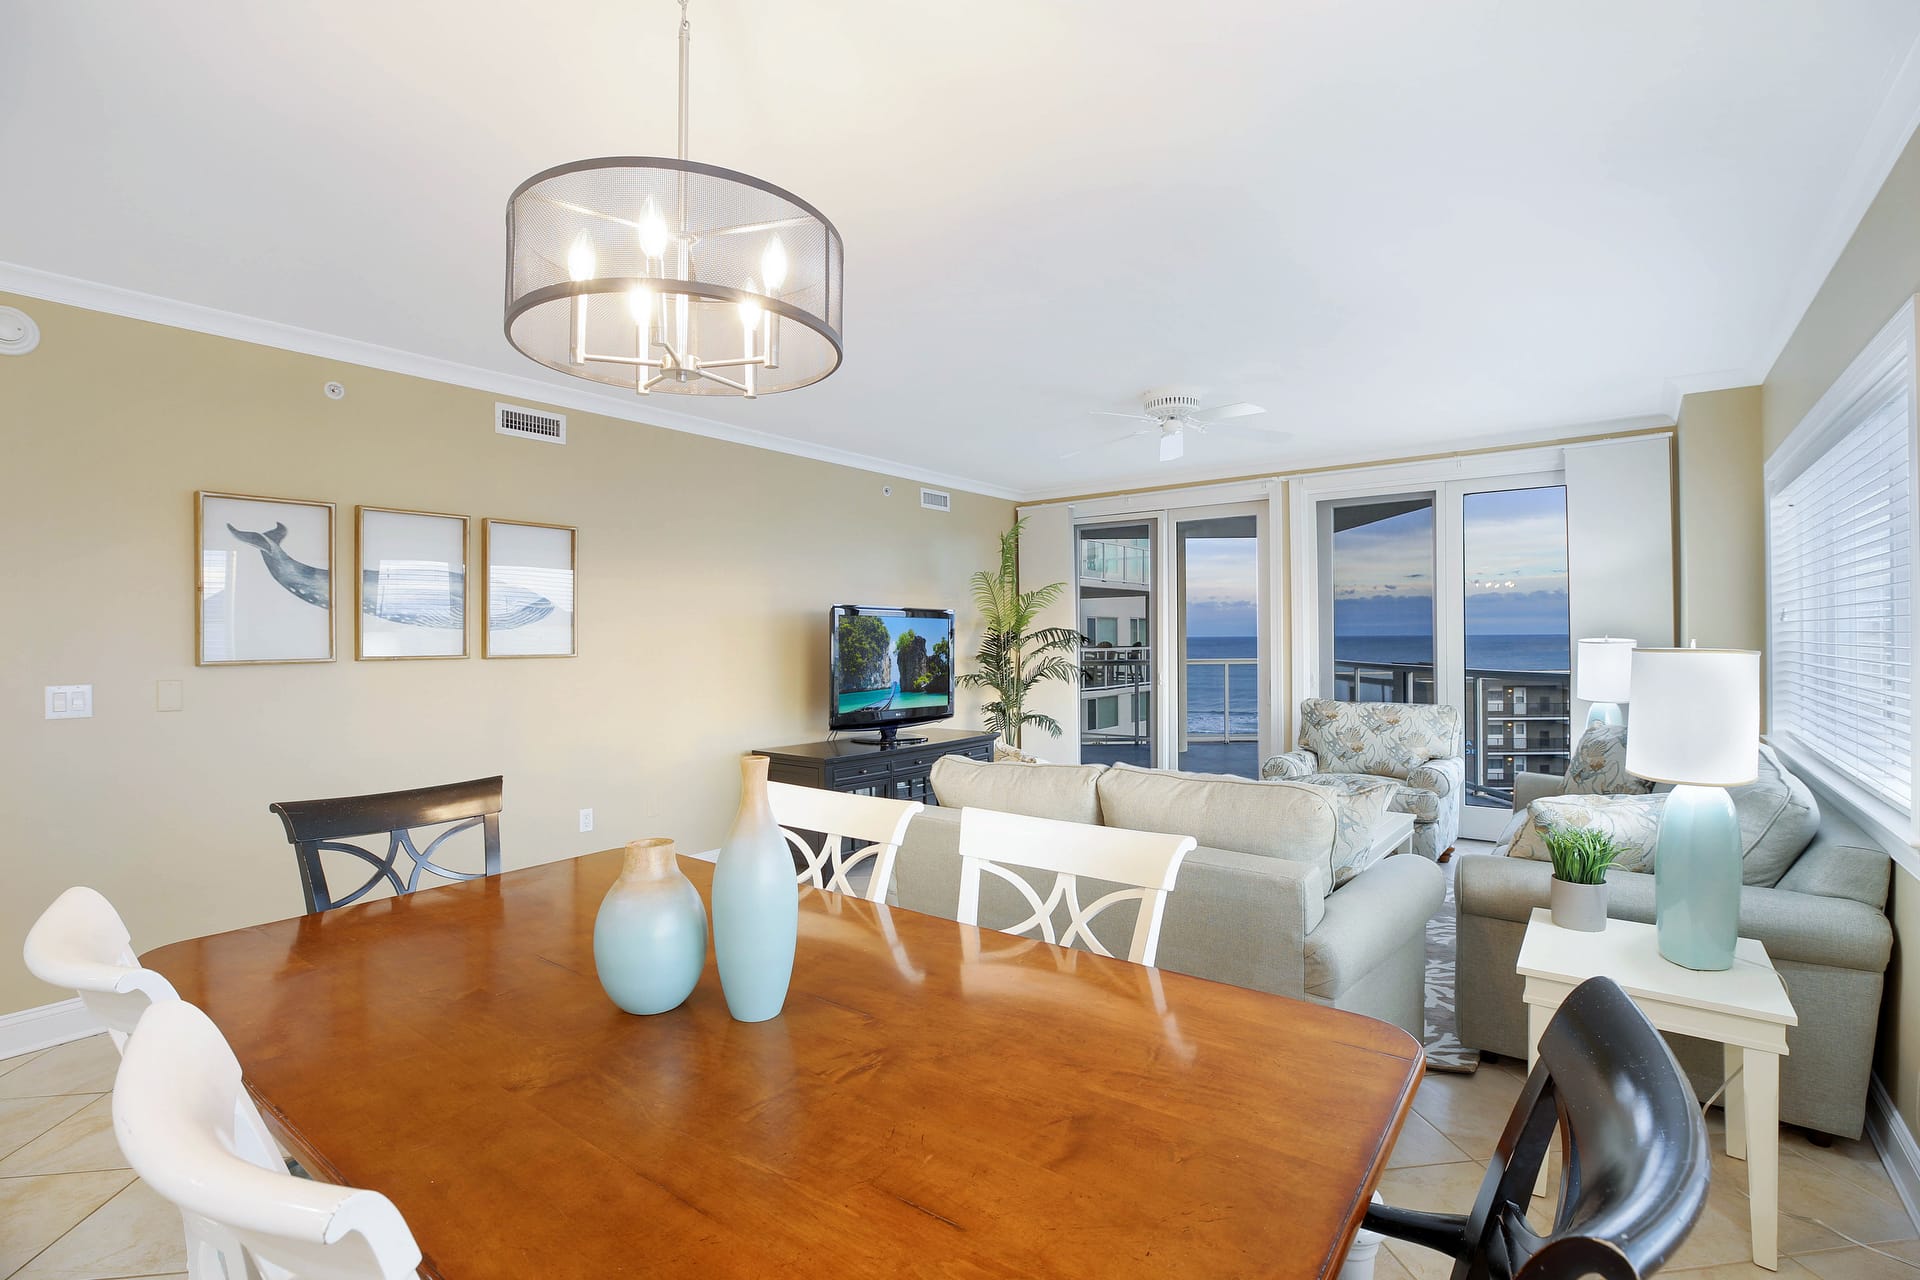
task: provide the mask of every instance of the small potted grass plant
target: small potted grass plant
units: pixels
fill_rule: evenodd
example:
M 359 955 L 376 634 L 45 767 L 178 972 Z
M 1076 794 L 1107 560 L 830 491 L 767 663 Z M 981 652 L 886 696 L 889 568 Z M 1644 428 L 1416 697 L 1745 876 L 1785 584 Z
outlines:
M 1553 924 L 1571 930 L 1593 932 L 1604 931 L 1607 921 L 1608 889 L 1605 875 L 1620 851 L 1608 834 L 1588 828 L 1548 828 L 1543 837 L 1554 869 L 1549 902 Z

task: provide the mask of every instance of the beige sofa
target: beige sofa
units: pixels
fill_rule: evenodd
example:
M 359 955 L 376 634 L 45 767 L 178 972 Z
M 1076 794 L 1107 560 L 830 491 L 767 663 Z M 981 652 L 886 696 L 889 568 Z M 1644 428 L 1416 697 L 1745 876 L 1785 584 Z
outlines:
M 1849 1138 L 1861 1135 L 1884 981 L 1894 937 L 1885 912 L 1892 860 L 1864 833 L 1836 812 L 1822 813 L 1808 789 L 1783 767 L 1771 749 L 1762 746 L 1758 782 L 1731 790 L 1742 830 L 1745 871 L 1739 914 L 1739 934 L 1761 940 L 1784 981 L 1800 1021 L 1788 1034 L 1789 1055 L 1780 1063 L 1781 1120 Z M 1548 862 L 1508 854 L 1517 846 L 1526 848 L 1543 814 L 1550 823 L 1574 809 L 1619 805 L 1652 808 L 1655 823 L 1661 795 L 1567 794 L 1565 779 L 1538 778 L 1515 800 L 1523 807 L 1493 855 L 1458 859 L 1457 1010 L 1459 1038 L 1465 1045 L 1514 1057 L 1526 1054 L 1526 1018 L 1515 964 L 1531 911 L 1547 905 L 1552 869 Z M 1609 873 L 1609 917 L 1646 923 L 1655 920 L 1654 875 L 1617 869 Z M 1675 1036 L 1675 1049 L 1703 1098 L 1718 1088 L 1724 1073 L 1718 1046 Z M 1624 777 L 1624 732 L 1616 730 L 1583 738 L 1581 751 L 1594 778 Z
M 939 803 L 915 817 L 899 850 L 889 900 L 904 908 L 954 918 L 958 906 L 958 809 L 968 805 L 1061 820 L 1192 835 L 1200 844 L 1184 861 L 1166 906 L 1157 967 L 1328 1005 L 1393 1022 L 1419 1037 L 1424 1033 L 1425 923 L 1443 899 L 1443 876 L 1434 864 L 1411 855 L 1340 864 L 1368 840 L 1352 819 L 1366 808 L 1347 795 L 1299 784 L 1104 766 L 980 763 L 947 756 L 934 765 L 932 785 Z M 1029 913 L 1014 889 L 989 878 L 982 884 L 981 922 L 990 926 L 1008 925 Z M 1119 907 L 1100 917 L 1094 930 L 1108 948 L 1122 955 L 1132 916 Z M 1105 889 L 1082 893 L 1088 901 Z

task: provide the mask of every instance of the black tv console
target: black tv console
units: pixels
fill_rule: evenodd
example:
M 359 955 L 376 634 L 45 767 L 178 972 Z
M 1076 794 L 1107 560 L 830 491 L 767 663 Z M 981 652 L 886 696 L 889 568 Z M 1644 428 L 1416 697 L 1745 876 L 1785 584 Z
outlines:
M 921 744 L 886 746 L 862 744 L 849 737 L 754 751 L 770 759 L 769 778 L 774 781 L 835 791 L 933 803 L 929 774 L 936 760 L 950 754 L 981 761 L 992 761 L 996 736 L 989 732 L 916 727 L 914 732 L 926 738 Z

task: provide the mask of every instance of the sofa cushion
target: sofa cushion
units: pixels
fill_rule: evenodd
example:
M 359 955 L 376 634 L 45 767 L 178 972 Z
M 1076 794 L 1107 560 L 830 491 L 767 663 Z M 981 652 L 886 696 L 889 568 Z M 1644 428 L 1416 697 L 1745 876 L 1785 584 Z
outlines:
M 1772 748 L 1763 744 L 1759 749 L 1758 776 L 1753 783 L 1729 789 L 1740 826 L 1744 858 L 1743 880 L 1746 884 L 1767 887 L 1776 884 L 1813 840 L 1821 825 L 1818 804 L 1804 783 L 1784 768 Z
M 1506 852 L 1511 856 L 1545 862 L 1552 861 L 1544 839 L 1547 828 L 1595 829 L 1611 836 L 1620 850 L 1613 866 L 1622 871 L 1651 872 L 1665 795 L 1581 795 L 1540 798 L 1530 804 L 1527 820 L 1521 822 Z
M 1780 882 L 1818 833 L 1820 815 L 1817 803 L 1803 782 L 1785 769 L 1771 747 L 1760 746 L 1756 782 L 1728 789 L 1741 831 L 1744 884 L 1769 888 Z M 1540 826 L 1564 823 L 1578 827 L 1597 827 L 1614 836 L 1627 850 L 1615 864 L 1624 871 L 1652 871 L 1664 792 L 1645 795 L 1566 795 L 1536 799 L 1502 836 L 1501 844 L 1509 855 L 1549 862 Z
M 1595 724 L 1587 727 L 1570 759 L 1563 794 L 1648 794 L 1652 789 L 1652 783 L 1629 774 L 1625 767 L 1626 727 L 1621 725 Z
M 1034 817 L 1096 825 L 1102 821 L 1096 784 L 1105 766 L 978 762 L 951 755 L 936 760 L 929 778 L 939 804 L 946 807 L 977 807 Z
M 1295 782 L 1254 780 L 1232 776 L 1195 776 L 1118 764 L 1107 769 L 1096 784 L 1105 825 L 1194 836 L 1201 845 L 1247 853 L 1315 863 L 1323 869 L 1329 889 L 1356 873 L 1351 864 L 1365 855 L 1373 829 L 1391 794 L 1386 788 L 1371 788 L 1352 797 Z

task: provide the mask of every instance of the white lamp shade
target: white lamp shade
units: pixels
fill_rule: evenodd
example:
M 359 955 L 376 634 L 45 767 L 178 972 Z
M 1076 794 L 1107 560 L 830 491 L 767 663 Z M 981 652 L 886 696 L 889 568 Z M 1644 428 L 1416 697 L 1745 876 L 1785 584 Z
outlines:
M 1630 702 L 1632 654 L 1638 643 L 1632 639 L 1604 638 L 1583 638 L 1577 641 L 1577 658 L 1575 674 L 1575 697 L 1588 702 L 1624 704 Z
M 1704 786 L 1736 786 L 1756 779 L 1759 717 L 1760 654 L 1755 651 L 1712 649 L 1637 649 L 1631 655 L 1632 718 L 1624 763 L 1630 773 L 1651 781 Z

